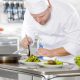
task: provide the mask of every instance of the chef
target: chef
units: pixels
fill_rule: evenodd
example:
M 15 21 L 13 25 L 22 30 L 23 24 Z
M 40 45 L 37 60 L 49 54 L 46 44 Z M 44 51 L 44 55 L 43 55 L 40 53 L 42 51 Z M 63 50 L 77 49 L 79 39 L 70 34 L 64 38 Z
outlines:
M 40 40 L 40 47 L 38 47 L 37 54 L 41 56 L 51 57 L 55 57 L 62 61 L 69 62 L 74 62 L 74 56 L 79 55 L 80 55 L 80 19 L 78 14 L 75 9 L 71 5 L 66 3 L 59 0 L 26 0 L 27 4 L 26 7 L 27 5 L 26 11 L 24 16 L 24 20 L 22 30 L 22 38 L 21 45 L 23 48 L 27 48 L 28 45 L 30 45 L 34 44 L 35 40 L 35 35 L 37 35 L 37 36 Z M 62 78 L 60 79 L 62 80 Z M 65 78 L 64 80 L 66 80 Z M 68 78 L 67 80 L 69 80 Z
M 80 54 L 80 19 L 78 14 L 75 9 L 71 5 L 66 3 L 59 0 L 26 0 L 27 2 L 27 6 L 25 14 L 24 19 L 22 30 L 22 39 L 21 44 L 23 48 L 27 48 L 27 46 L 33 44 L 35 41 L 35 34 L 37 34 L 40 39 L 40 43 L 42 44 L 42 47 L 38 48 L 37 53 L 37 54 L 41 56 L 52 57 L 56 56 L 59 60 L 63 61 L 72 62 L 74 58 L 73 57 Z

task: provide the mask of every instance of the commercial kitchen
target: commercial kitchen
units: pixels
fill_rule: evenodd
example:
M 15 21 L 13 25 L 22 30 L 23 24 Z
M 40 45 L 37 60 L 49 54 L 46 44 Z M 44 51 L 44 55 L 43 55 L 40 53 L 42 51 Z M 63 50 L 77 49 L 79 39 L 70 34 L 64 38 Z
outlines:
M 21 58 L 22 59 L 27 56 L 25 55 L 30 52 L 31 53 L 36 52 L 34 51 L 35 49 L 35 45 L 30 49 L 31 48 L 25 49 L 21 48 L 20 44 L 21 38 L 21 32 L 23 24 L 25 11 L 26 9 L 26 0 L 0 0 L 0 56 L 6 55 L 10 54 L 10 55 L 11 58 L 10 59 L 14 58 L 13 57 L 13 55 L 11 55 L 12 54 L 14 54 Z M 5 63 L 1 63 L 1 59 L 3 58 L 0 58 L 0 80 L 56 80 L 54 79 L 58 80 L 58 78 L 66 77 L 68 79 L 66 80 L 70 80 L 68 78 L 72 77 L 73 78 L 76 80 L 79 80 L 80 76 L 80 69 L 76 64 L 68 63 L 64 61 L 66 63 L 62 66 L 63 65 L 57 66 L 49 66 L 51 67 L 43 65 L 42 65 L 38 63 L 27 63 L 29 64 L 21 62 L 20 61 L 19 59 L 18 63 L 12 63 L 14 64 L 10 63 L 6 64 Z M 65 1 L 63 2 L 70 3 L 75 7 L 79 14 L 80 14 L 80 4 L 79 6 L 80 0 L 64 0 L 66 1 L 62 0 Z M 5 60 L 5 56 L 3 59 Z M 20 56 L 17 55 L 18 53 Z

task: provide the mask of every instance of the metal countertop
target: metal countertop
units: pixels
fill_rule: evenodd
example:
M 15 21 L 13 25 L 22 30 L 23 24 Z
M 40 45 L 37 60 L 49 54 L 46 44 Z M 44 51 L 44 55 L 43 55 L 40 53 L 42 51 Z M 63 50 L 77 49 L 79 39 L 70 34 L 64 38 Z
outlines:
M 0 64 L 0 68 L 1 70 L 5 70 L 14 72 L 19 73 L 23 73 L 27 74 L 25 73 L 32 75 L 42 76 L 47 75 L 56 75 L 56 77 L 62 77 L 65 76 L 63 77 L 72 76 L 80 76 L 80 69 L 75 66 L 76 65 L 65 66 L 57 68 L 50 68 L 42 67 L 38 65 L 34 66 L 30 66 L 22 64 Z

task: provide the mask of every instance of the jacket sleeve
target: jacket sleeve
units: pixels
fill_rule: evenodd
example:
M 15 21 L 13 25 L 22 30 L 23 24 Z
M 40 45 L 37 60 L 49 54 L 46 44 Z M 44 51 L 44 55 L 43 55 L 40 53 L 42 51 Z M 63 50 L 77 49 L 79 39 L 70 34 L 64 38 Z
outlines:
M 65 26 L 65 29 L 64 30 L 66 35 L 67 43 L 64 45 L 63 46 L 66 51 L 75 56 L 76 55 L 80 55 L 80 18 L 77 12 L 74 12 L 73 14 L 69 19 L 64 26 Z
M 33 25 L 28 23 L 32 20 L 30 20 L 31 16 L 28 11 L 27 8 L 24 16 L 24 19 L 22 28 L 21 32 L 22 30 L 21 35 L 22 40 L 25 36 L 26 35 L 32 38 L 33 41 L 34 39 L 34 31 L 31 25 Z

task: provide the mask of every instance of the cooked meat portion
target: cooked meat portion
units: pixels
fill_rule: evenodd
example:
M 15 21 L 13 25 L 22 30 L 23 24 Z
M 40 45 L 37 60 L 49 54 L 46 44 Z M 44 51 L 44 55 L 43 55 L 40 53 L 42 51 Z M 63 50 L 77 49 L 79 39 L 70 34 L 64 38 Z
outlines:
M 56 62 L 53 60 L 48 60 L 48 62 L 47 63 L 51 65 L 56 65 Z

